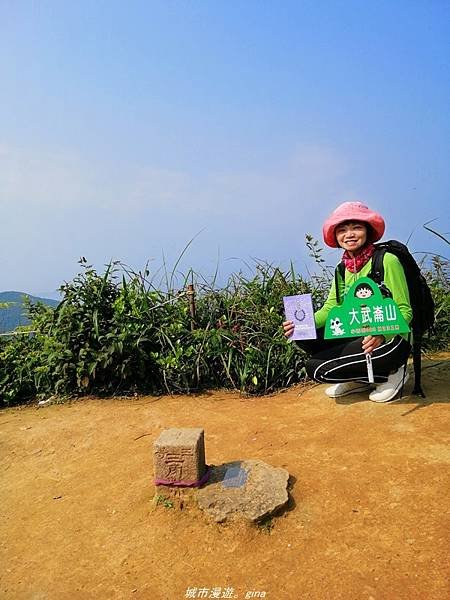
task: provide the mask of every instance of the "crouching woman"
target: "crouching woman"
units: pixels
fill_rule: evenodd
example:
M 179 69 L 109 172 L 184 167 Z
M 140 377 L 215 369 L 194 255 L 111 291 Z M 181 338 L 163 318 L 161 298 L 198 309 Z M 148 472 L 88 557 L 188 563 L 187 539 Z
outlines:
M 335 398 L 358 392 L 370 391 L 369 399 L 375 402 L 387 402 L 394 399 L 401 389 L 408 376 L 405 366 L 411 348 L 408 335 L 379 335 L 333 340 L 324 340 L 324 327 L 330 310 L 338 304 L 337 298 L 343 299 L 351 286 L 360 278 L 369 276 L 372 268 L 372 257 L 375 250 L 374 243 L 384 235 L 385 223 L 381 215 L 359 202 L 345 202 L 335 209 L 322 226 L 325 244 L 334 248 L 341 247 L 344 251 L 342 259 L 345 266 L 344 279 L 339 275 L 334 279 L 326 301 L 322 308 L 315 313 L 317 339 L 297 342 L 301 348 L 311 354 L 306 364 L 306 370 L 310 378 L 320 382 L 333 384 L 324 391 L 330 397 Z M 384 283 L 407 323 L 412 320 L 412 311 L 405 274 L 399 259 L 387 251 L 383 257 Z M 371 352 L 375 386 L 372 392 L 368 380 L 366 357 Z M 285 321 L 283 325 L 285 336 L 289 338 L 293 333 L 294 325 L 293 321 Z M 338 295 L 336 289 L 336 281 L 338 286 Z

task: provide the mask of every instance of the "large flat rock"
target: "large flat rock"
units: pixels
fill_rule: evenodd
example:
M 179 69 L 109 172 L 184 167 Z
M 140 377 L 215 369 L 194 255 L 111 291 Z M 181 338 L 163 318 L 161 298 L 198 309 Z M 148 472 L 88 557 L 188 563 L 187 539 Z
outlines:
M 242 519 L 254 522 L 269 516 L 286 505 L 288 501 L 288 493 L 287 489 L 289 474 L 285 469 L 276 468 L 258 460 L 245 460 L 227 463 L 217 466 L 211 465 L 211 473 L 207 484 L 197 492 L 197 500 L 199 507 L 217 522 Z

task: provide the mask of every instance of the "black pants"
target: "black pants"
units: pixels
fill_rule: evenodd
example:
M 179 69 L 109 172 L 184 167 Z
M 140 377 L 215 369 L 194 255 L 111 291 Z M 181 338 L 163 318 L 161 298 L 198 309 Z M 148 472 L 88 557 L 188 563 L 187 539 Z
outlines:
M 366 356 L 362 349 L 362 343 L 363 337 L 351 338 L 344 340 L 323 340 L 323 329 L 319 329 L 318 334 L 318 339 L 297 342 L 300 348 L 313 355 L 306 361 L 306 370 L 310 378 L 322 382 L 338 383 L 349 381 L 355 381 L 368 382 Z M 376 349 L 372 353 L 372 364 L 375 383 L 381 383 L 386 381 L 389 374 L 405 364 L 409 355 L 411 347 L 408 341 L 400 336 L 394 338 Z

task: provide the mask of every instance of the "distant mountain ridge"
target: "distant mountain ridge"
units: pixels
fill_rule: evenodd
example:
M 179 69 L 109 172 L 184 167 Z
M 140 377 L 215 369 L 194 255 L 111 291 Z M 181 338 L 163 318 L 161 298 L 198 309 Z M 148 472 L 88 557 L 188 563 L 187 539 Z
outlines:
M 34 303 L 40 302 L 47 305 L 54 307 L 58 306 L 59 301 L 51 299 L 37 297 L 23 292 L 11 291 L 6 291 L 4 292 L 0 292 L 0 303 L 9 303 L 9 306 L 5 308 L 0 308 L 0 333 L 5 333 L 13 330 L 20 325 L 25 325 L 30 322 L 24 314 L 23 297 L 26 296 Z

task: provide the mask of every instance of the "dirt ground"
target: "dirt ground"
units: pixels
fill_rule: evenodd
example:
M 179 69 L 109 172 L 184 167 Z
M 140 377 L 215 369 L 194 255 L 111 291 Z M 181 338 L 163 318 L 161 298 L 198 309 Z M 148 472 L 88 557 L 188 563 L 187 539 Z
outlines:
M 376 600 L 445 600 L 450 599 L 449 534 L 450 451 L 449 354 L 425 360 L 423 376 L 427 399 L 408 396 L 413 384 L 407 383 L 406 397 L 386 405 L 370 403 L 364 395 L 352 395 L 337 401 L 325 397 L 322 386 L 297 387 L 270 397 L 247 399 L 233 393 L 217 392 L 196 396 L 99 400 L 91 397 L 68 404 L 4 410 L 0 412 L 1 473 L 0 508 L 0 597 L 11 599 L 124 599 L 179 600 L 186 598 L 267 598 L 271 600 L 317 599 Z M 208 464 L 247 458 L 258 459 L 286 468 L 294 479 L 289 510 L 262 528 L 242 524 L 216 525 L 190 506 L 182 510 L 152 504 L 152 444 L 163 428 L 204 427 Z

